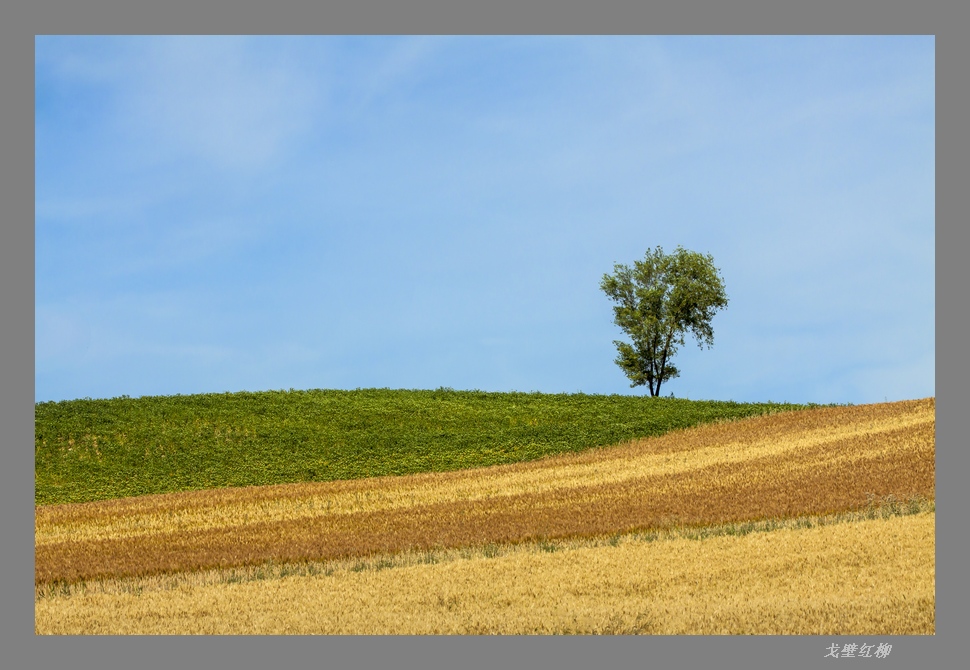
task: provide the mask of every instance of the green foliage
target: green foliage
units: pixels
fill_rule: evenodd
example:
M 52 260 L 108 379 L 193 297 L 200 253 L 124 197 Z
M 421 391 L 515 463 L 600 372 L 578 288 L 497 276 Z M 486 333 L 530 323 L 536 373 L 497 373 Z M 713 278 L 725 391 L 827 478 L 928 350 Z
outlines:
M 715 313 L 726 306 L 728 302 L 723 283 L 712 257 L 678 247 L 674 253 L 668 255 L 659 247 L 647 253 L 642 261 L 635 261 L 634 268 L 615 263 L 613 275 L 604 275 L 600 287 L 614 303 L 614 322 L 630 336 L 632 343 L 614 341 L 618 351 L 617 364 L 631 380 L 631 387 L 648 385 L 652 396 L 659 396 L 661 386 L 665 381 L 678 377 L 680 372 L 671 360 L 685 340 L 684 336 L 688 331 L 695 336 L 700 347 L 713 345 L 713 332 L 711 322 Z
M 770 403 L 756 404 L 613 395 L 514 393 L 490 393 L 478 391 L 369 389 L 352 391 L 297 390 L 49 402 L 35 404 L 35 503 L 44 504 L 91 501 L 138 495 L 212 488 L 345 479 L 451 470 L 523 461 L 615 443 L 705 423 L 802 408 L 798 405 Z

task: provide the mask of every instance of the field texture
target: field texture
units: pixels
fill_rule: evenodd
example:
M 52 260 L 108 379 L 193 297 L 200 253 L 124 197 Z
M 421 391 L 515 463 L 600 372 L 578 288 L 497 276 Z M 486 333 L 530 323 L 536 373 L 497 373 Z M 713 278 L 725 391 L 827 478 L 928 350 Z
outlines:
M 366 389 L 357 391 L 297 390 L 37 403 L 35 410 L 35 504 L 45 505 L 214 488 L 344 480 L 390 475 L 448 471 L 524 461 L 663 433 L 713 421 L 736 419 L 801 408 L 798 404 L 742 403 L 611 395 L 516 393 Z
M 540 626 L 541 617 L 521 619 L 520 632 L 626 631 L 733 632 L 903 631 L 933 632 L 933 517 L 925 507 L 935 499 L 935 401 L 931 399 L 852 407 L 823 407 L 692 428 L 614 446 L 511 465 L 393 477 L 187 492 L 35 508 L 35 574 L 38 632 L 105 630 L 112 607 L 140 607 L 131 592 L 93 593 L 88 586 L 100 582 L 135 583 L 209 572 L 264 570 L 269 566 L 334 566 L 345 560 L 358 565 L 392 566 L 395 556 L 429 556 L 428 565 L 374 572 L 368 591 L 347 572 L 346 597 L 359 599 L 338 618 L 319 625 L 318 632 L 378 631 L 506 632 L 525 607 L 553 608 L 552 582 L 585 595 L 590 618 Z M 154 612 L 156 631 L 172 625 L 189 626 L 194 633 L 225 630 L 224 612 L 263 630 L 303 631 L 279 611 L 264 612 L 253 589 L 290 606 L 283 591 L 314 575 L 310 572 L 253 584 L 183 585 L 165 592 L 179 625 Z M 897 519 L 863 519 L 825 528 L 797 528 L 729 538 L 712 531 L 702 544 L 714 552 L 706 561 L 688 564 L 686 555 L 705 556 L 696 541 L 678 554 L 677 543 L 636 542 L 628 538 L 647 532 L 683 532 L 692 528 L 735 528 L 740 524 L 860 512 L 886 500 L 921 514 Z M 406 579 L 427 574 L 429 588 L 464 615 L 432 624 L 423 610 L 410 610 L 408 625 L 363 612 L 395 597 L 402 612 L 415 604 L 380 579 Z M 501 582 L 496 572 L 506 571 L 516 588 L 491 592 L 497 611 L 469 619 L 473 607 L 460 593 L 496 589 Z M 633 583 L 629 604 L 615 610 L 606 587 L 610 570 L 618 570 L 617 583 Z M 540 547 L 508 562 L 488 562 L 490 547 Z M 586 554 L 554 550 L 568 540 L 613 539 Z M 437 565 L 433 556 L 474 548 L 483 560 L 444 564 Z M 785 587 L 758 595 L 745 572 Z M 222 598 L 244 598 L 225 609 L 187 603 Z M 317 598 L 337 598 L 338 588 L 315 583 Z M 844 592 L 833 586 L 849 574 L 859 584 Z M 758 606 L 777 613 L 774 624 L 754 615 Z M 614 567 L 595 570 L 577 567 L 601 560 Z M 633 556 L 609 552 L 629 541 Z M 239 615 L 239 602 L 252 602 L 253 612 Z M 690 604 L 695 597 L 707 600 L 710 611 Z M 864 615 L 856 607 L 862 599 L 870 603 Z M 197 594 L 179 602 L 178 590 Z M 461 573 L 450 588 L 442 580 Z M 602 619 L 608 610 L 620 619 Z
M 765 529 L 735 528 L 687 537 L 630 536 L 601 542 L 535 543 L 477 551 L 433 552 L 366 562 L 218 571 L 195 575 L 118 580 L 49 592 L 36 600 L 36 631 L 40 634 L 643 634 L 902 635 L 935 633 L 935 514 L 925 511 L 910 515 L 905 506 L 891 514 L 821 523 L 817 521 Z

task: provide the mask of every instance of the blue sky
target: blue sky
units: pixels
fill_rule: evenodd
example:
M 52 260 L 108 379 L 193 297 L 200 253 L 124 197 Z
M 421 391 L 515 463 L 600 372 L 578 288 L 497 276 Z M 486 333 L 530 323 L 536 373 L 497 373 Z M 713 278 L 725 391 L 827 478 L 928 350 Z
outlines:
M 123 37 L 40 36 L 36 38 L 36 155 L 35 400 L 298 388 L 432 388 L 638 394 L 613 361 L 620 332 L 599 281 L 617 263 L 631 264 L 657 245 L 670 252 L 678 245 L 713 256 L 725 280 L 730 305 L 714 317 L 714 348 L 701 350 L 690 338 L 675 358 L 682 376 L 664 385 L 661 394 L 694 399 L 862 403 L 934 396 L 935 368 L 935 61 L 933 36 L 803 37 L 356 37 Z

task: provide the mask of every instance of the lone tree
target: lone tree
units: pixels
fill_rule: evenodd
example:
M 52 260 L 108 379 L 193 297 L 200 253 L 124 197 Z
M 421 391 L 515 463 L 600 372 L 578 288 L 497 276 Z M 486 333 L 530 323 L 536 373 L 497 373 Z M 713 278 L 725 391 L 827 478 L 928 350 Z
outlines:
M 652 396 L 658 396 L 663 382 L 678 377 L 680 372 L 670 361 L 676 353 L 678 345 L 684 345 L 684 334 L 689 331 L 697 338 L 699 347 L 713 345 L 712 319 L 717 310 L 725 307 L 728 301 L 718 269 L 713 266 L 713 257 L 679 248 L 667 256 L 659 246 L 647 252 L 643 261 L 634 261 L 634 268 L 615 263 L 613 275 L 604 274 L 600 287 L 614 302 L 615 323 L 631 337 L 632 344 L 614 340 L 619 354 L 615 361 L 632 382 L 631 387 L 648 385 Z

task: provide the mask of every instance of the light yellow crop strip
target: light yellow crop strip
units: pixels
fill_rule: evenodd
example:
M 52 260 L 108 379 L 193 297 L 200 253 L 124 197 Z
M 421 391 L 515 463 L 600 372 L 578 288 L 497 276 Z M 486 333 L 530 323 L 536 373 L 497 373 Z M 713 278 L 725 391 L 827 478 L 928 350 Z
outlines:
M 118 538 L 102 537 L 35 546 L 35 582 L 39 584 L 258 564 L 268 561 L 322 560 L 420 548 L 473 546 L 491 542 L 526 541 L 533 538 L 587 536 L 626 530 L 730 522 L 852 510 L 865 503 L 869 495 L 923 496 L 932 499 L 934 493 L 933 430 L 931 425 L 919 425 L 876 435 L 883 451 L 887 442 L 899 446 L 887 456 L 873 459 L 864 455 L 874 436 L 865 435 L 798 452 L 797 463 L 787 454 L 678 474 L 474 501 L 450 500 L 411 508 L 283 520 L 271 523 L 183 530 L 153 535 Z M 839 454 L 854 454 L 850 463 Z
M 442 563 L 416 563 L 388 569 L 358 571 L 350 565 L 325 573 L 235 583 L 185 583 L 179 587 L 116 592 L 85 591 L 41 597 L 34 602 L 36 634 L 674 634 L 853 635 L 927 635 L 935 633 L 935 513 L 916 515 L 694 540 L 674 539 L 658 542 L 628 538 L 616 544 L 559 548 L 552 552 L 523 547 L 490 559 L 479 555 Z
M 34 542 L 38 545 L 72 540 L 133 537 L 182 530 L 238 526 L 295 519 L 399 509 L 447 501 L 472 501 L 534 493 L 543 493 L 627 481 L 660 475 L 671 475 L 787 454 L 793 457 L 792 467 L 807 467 L 794 461 L 800 451 L 867 435 L 873 438 L 866 448 L 866 457 L 900 448 L 878 437 L 918 425 L 931 426 L 935 420 L 935 403 L 925 403 L 914 412 L 880 417 L 861 416 L 852 423 L 821 428 L 811 425 L 789 426 L 786 434 L 769 431 L 767 438 L 758 436 L 758 425 L 770 425 L 775 417 L 752 419 L 728 425 L 695 428 L 680 437 L 690 441 L 704 438 L 705 428 L 721 439 L 730 435 L 734 440 L 697 447 L 689 451 L 653 451 L 652 446 L 677 441 L 677 434 L 617 447 L 514 466 L 503 466 L 443 474 L 385 478 L 333 484 L 304 484 L 271 488 L 284 494 L 275 499 L 260 496 L 252 501 L 252 489 L 197 493 L 188 503 L 183 493 L 176 499 L 181 503 L 166 511 L 162 496 L 154 496 L 152 501 L 132 500 L 129 515 L 63 514 L 58 507 L 67 507 L 71 510 L 96 509 L 99 503 L 37 509 Z M 832 454 L 831 458 L 860 458 L 864 455 Z M 111 501 L 111 509 L 123 509 L 118 501 Z
M 935 512 L 935 502 L 921 497 L 901 498 L 891 496 L 882 498 L 872 497 L 865 508 L 848 512 L 685 528 L 677 527 L 625 534 L 609 533 L 605 535 L 466 547 L 455 549 L 440 549 L 399 552 L 321 562 L 303 561 L 296 563 L 269 562 L 263 564 L 134 577 L 104 578 L 67 584 L 40 584 L 35 587 L 35 599 L 63 598 L 80 593 L 140 593 L 147 591 L 176 589 L 186 586 L 238 583 L 280 578 L 292 575 L 308 576 L 367 570 L 380 570 L 424 564 L 436 564 L 474 558 L 492 558 L 518 552 L 544 553 L 592 547 L 617 546 L 622 543 L 645 541 L 651 542 L 668 541 L 680 538 L 698 540 L 721 536 L 740 536 L 752 533 L 802 529 L 820 526 Z

